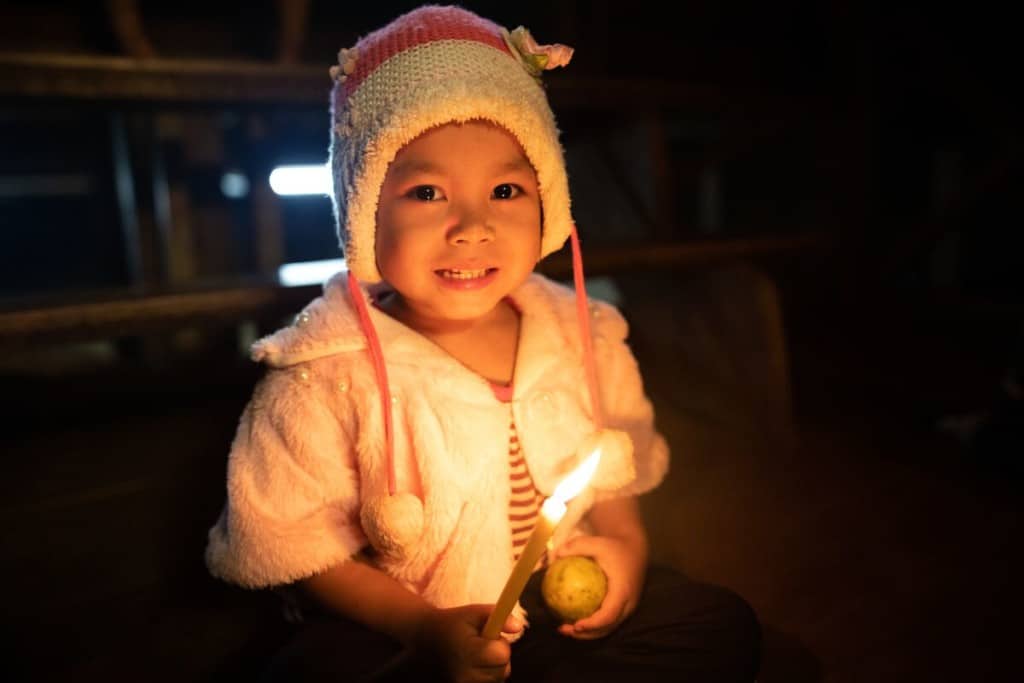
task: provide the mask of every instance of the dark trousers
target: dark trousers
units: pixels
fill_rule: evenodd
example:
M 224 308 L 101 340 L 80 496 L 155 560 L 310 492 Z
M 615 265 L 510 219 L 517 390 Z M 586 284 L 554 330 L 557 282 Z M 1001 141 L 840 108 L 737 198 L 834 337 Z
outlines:
M 668 568 L 650 567 L 638 608 L 620 627 L 603 639 L 582 641 L 560 635 L 540 596 L 541 572 L 535 573 L 520 599 L 529 615 L 530 626 L 521 639 L 512 645 L 512 683 L 627 681 L 631 683 L 677 681 L 688 683 L 752 683 L 758 671 L 760 658 L 760 625 L 750 606 L 733 592 L 718 586 L 695 582 Z M 393 640 L 348 622 L 318 616 L 301 626 L 287 646 L 274 657 L 263 681 L 373 681 L 379 683 L 439 680 L 425 671 L 423 664 L 407 657 Z

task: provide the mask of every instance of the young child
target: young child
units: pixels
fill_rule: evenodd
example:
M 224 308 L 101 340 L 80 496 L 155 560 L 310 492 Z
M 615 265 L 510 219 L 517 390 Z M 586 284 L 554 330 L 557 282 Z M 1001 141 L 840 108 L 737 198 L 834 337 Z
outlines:
M 336 275 L 291 326 L 255 343 L 252 357 L 271 366 L 242 416 L 228 463 L 227 506 L 209 536 L 206 560 L 213 575 L 245 587 L 289 590 L 305 621 L 266 673 L 270 680 L 504 680 L 632 680 L 752 681 L 757 670 L 759 627 L 747 603 L 725 589 L 697 584 L 667 570 L 647 567 L 647 541 L 635 497 L 659 484 L 668 466 L 668 448 L 657 430 L 621 316 L 610 304 L 586 302 L 559 134 L 541 82 L 542 71 L 567 63 L 572 51 L 564 46 L 539 46 L 523 27 L 510 32 L 460 7 L 423 6 L 364 37 L 333 68 L 331 155 L 336 218 L 349 271 Z M 483 626 L 537 518 L 539 505 L 597 443 L 603 452 L 587 490 L 572 500 L 552 539 L 551 556 L 578 554 L 595 558 L 608 577 L 608 593 L 597 612 L 572 624 L 557 624 L 540 602 L 537 570 L 497 640 L 481 637 Z M 562 247 L 571 236 L 576 260 L 576 292 L 532 272 L 538 260 Z

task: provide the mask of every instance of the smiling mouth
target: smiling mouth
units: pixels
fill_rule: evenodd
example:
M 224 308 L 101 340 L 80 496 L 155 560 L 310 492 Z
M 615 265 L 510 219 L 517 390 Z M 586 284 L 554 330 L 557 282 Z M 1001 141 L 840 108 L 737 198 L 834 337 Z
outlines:
M 457 280 L 470 280 L 484 277 L 497 269 L 495 268 L 483 268 L 485 269 L 469 270 L 446 269 L 436 271 L 442 278 Z

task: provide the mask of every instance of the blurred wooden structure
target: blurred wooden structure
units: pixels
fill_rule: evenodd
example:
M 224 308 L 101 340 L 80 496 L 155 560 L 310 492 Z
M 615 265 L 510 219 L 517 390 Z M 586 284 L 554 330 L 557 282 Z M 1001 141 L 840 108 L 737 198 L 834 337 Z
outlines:
M 158 320 L 188 322 L 209 314 L 222 319 L 264 314 L 275 315 L 309 297 L 315 289 L 293 290 L 276 286 L 274 273 L 280 257 L 279 230 L 271 225 L 274 207 L 260 206 L 255 251 L 263 255 L 253 276 L 194 280 L 195 269 L 174 262 L 193 259 L 182 248 L 177 232 L 189 228 L 175 221 L 174 188 L 168 186 L 164 160 L 145 151 L 154 144 L 162 108 L 213 111 L 226 105 L 253 108 L 324 103 L 326 86 L 323 69 L 297 65 L 0 53 L 0 97 L 9 102 L 84 103 L 109 108 L 116 131 L 115 171 L 128 195 L 119 197 L 126 259 L 132 279 L 131 289 L 0 301 L 0 344 L 16 343 L 19 337 L 37 342 L 51 333 L 56 340 L 73 330 L 85 335 L 141 328 Z M 780 233 L 718 238 L 699 235 L 680 223 L 670 196 L 689 175 L 695 177 L 707 166 L 718 165 L 758 144 L 758 127 L 746 124 L 756 111 L 757 118 L 796 127 L 822 117 L 824 105 L 752 92 L 728 92 L 681 83 L 552 78 L 549 87 L 553 105 L 570 127 L 574 116 L 597 112 L 611 117 L 611 125 L 637 118 L 647 133 L 654 172 L 655 204 L 651 218 L 655 239 L 585 249 L 589 274 L 612 274 L 643 268 L 693 267 L 745 259 L 792 255 L 835 248 L 839 225 L 825 225 L 809 231 L 794 225 Z M 735 128 L 683 168 L 676 168 L 665 145 L 671 111 L 698 111 L 732 121 Z M 540 267 L 554 277 L 566 277 L 569 259 L 560 253 Z M 137 187 L 155 182 L 157 194 L 168 198 L 139 201 Z M 639 110 L 622 105 L 642 98 L 648 104 Z M 140 158 L 152 166 L 139 168 Z

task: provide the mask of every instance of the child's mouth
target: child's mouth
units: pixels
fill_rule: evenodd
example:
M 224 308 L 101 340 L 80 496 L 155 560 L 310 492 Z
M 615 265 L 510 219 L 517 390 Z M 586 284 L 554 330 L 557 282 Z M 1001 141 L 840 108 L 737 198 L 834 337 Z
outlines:
M 479 269 L 442 269 L 435 271 L 444 286 L 459 290 L 466 290 L 482 288 L 488 286 L 495 278 L 499 268 L 483 268 Z
M 436 271 L 442 278 L 457 280 L 471 280 L 483 278 L 490 273 L 496 270 L 496 268 L 485 268 L 473 270 L 445 269 Z

